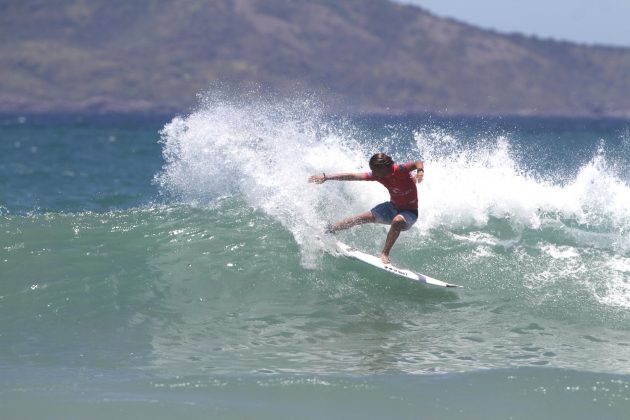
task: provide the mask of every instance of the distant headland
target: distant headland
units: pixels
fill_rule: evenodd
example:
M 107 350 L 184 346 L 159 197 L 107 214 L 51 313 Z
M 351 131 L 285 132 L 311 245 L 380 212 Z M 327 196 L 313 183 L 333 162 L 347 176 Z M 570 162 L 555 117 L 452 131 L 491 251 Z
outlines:
M 358 113 L 488 116 L 504 115 L 630 118 L 630 48 L 591 46 L 493 32 L 433 15 L 420 8 L 384 0 L 140 0 L 45 1 L 25 0 L 0 3 L 0 112 L 48 113 L 61 112 L 94 113 L 156 113 L 185 112 L 197 103 L 197 94 L 218 83 L 240 89 L 255 85 L 275 94 L 292 96 L 301 91 L 315 93 L 333 112 Z

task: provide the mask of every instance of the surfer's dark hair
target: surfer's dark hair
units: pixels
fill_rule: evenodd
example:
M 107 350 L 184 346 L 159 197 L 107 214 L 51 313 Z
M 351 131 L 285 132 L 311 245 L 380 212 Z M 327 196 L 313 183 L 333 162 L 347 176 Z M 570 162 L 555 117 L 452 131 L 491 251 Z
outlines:
M 394 163 L 393 159 L 389 156 L 384 153 L 375 153 L 371 158 L 369 162 L 369 165 L 371 169 L 378 167 L 387 167 L 393 165 Z

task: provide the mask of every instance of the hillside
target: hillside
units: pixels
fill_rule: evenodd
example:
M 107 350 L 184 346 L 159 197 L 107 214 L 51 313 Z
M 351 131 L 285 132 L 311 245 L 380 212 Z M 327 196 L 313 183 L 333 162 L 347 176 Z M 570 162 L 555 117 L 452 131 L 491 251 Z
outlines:
M 630 117 L 630 49 L 585 46 L 496 33 L 435 16 L 417 7 L 377 0 L 111 0 L 0 0 L 0 112 L 181 112 L 196 104 L 196 94 L 219 82 L 226 87 L 255 85 L 286 96 L 298 90 L 315 92 L 336 111 L 347 112 L 464 114 L 469 115 L 541 115 Z

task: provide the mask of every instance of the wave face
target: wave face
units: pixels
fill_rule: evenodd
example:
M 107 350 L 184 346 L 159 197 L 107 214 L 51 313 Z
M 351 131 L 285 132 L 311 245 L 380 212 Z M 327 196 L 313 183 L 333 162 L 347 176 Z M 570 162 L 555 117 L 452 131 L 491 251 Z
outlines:
M 384 117 L 334 118 L 325 115 L 313 101 L 231 100 L 216 94 L 190 115 L 174 118 L 159 131 L 142 128 L 111 139 L 110 128 L 91 127 L 85 143 L 63 140 L 72 127 L 40 126 L 30 138 L 22 127 L 9 126 L 6 132 L 22 139 L 3 143 L 12 160 L 0 166 L 0 180 L 6 193 L 0 203 L 1 292 L 0 297 L 0 364 L 6 373 L 0 381 L 7 405 L 26 388 L 34 389 L 32 396 L 57 385 L 61 396 L 77 383 L 93 384 L 90 401 L 104 389 L 113 395 L 118 383 L 141 400 L 165 387 L 222 389 L 235 399 L 289 386 L 294 392 L 341 390 L 350 398 L 366 387 L 387 392 L 408 387 L 425 395 L 439 381 L 463 399 L 467 391 L 457 385 L 461 380 L 474 382 L 489 392 L 516 384 L 517 395 L 545 392 L 570 401 L 598 398 L 621 410 L 627 406 L 630 351 L 630 241 L 629 142 L 624 123 L 612 122 L 434 120 Z M 414 228 L 402 234 L 390 256 L 398 264 L 465 287 L 456 291 L 430 288 L 384 274 L 337 255 L 323 231 L 326 224 L 387 200 L 387 192 L 377 183 L 349 182 L 306 183 L 309 174 L 364 171 L 372 153 L 386 151 L 399 162 L 422 159 L 427 170 L 420 188 L 420 217 Z M 382 246 L 387 227 L 368 225 L 339 233 L 340 239 L 375 254 Z M 35 188 L 37 200 L 19 194 L 28 179 L 31 159 L 45 161 L 51 188 Z M 84 167 L 85 177 L 62 157 L 64 147 L 83 157 L 96 148 L 100 156 Z M 37 156 L 32 147 L 58 149 L 58 155 Z M 139 164 L 131 169 L 121 151 L 125 147 Z M 80 378 L 86 371 L 104 379 L 97 384 Z M 38 377 L 56 377 L 62 385 L 40 384 Z M 118 184 L 125 184 L 126 198 L 116 197 Z M 67 191 L 76 191 L 71 202 L 58 199 Z M 107 170 L 117 174 L 114 180 L 101 177 Z

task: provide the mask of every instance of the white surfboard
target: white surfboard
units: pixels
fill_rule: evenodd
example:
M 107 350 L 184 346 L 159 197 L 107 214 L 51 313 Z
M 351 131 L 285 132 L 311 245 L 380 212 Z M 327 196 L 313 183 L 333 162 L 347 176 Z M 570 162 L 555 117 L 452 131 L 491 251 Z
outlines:
M 378 257 L 365 253 L 337 240 L 336 245 L 344 255 L 351 257 L 390 273 L 416 281 L 436 286 L 447 287 L 462 287 L 460 286 L 435 279 L 425 275 L 408 270 L 395 267 L 391 264 L 383 264 L 381 260 Z

